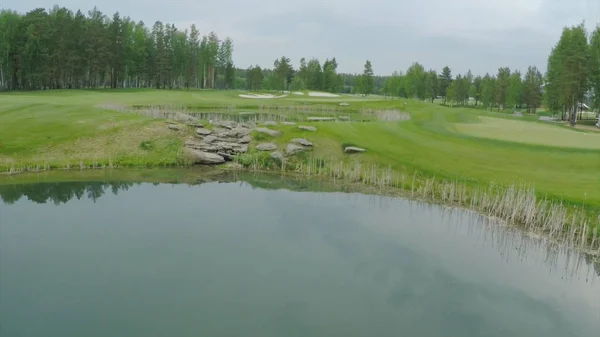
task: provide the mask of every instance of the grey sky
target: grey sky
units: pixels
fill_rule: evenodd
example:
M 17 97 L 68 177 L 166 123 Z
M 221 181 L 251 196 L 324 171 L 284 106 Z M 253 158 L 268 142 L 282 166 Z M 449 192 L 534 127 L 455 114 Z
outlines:
M 91 1 L 87 0 L 0 0 L 3 7 L 23 12 L 39 7 L 50 8 L 56 3 L 74 10 L 81 9 L 85 12 L 97 5 L 102 12 L 112 15 L 116 11 L 137 21 L 142 19 L 148 26 L 157 20 L 173 23 L 182 29 L 195 22 L 203 35 L 213 29 L 221 37 L 230 36 L 234 41 L 234 60 L 237 66 L 244 68 L 254 64 L 271 67 L 275 58 L 285 55 L 296 65 L 301 57 L 323 59 L 335 56 L 339 64 L 339 70 L 345 72 L 361 72 L 366 59 L 371 59 L 376 74 L 389 74 L 395 70 L 404 70 L 414 61 L 418 61 L 428 68 L 439 69 L 448 64 L 455 73 L 463 73 L 470 69 L 475 73 L 496 72 L 499 66 L 524 69 L 532 63 L 545 70 L 547 54 L 558 39 L 563 26 L 577 24 L 585 20 L 589 32 L 600 20 L 600 0 L 348 0 L 118 0 Z

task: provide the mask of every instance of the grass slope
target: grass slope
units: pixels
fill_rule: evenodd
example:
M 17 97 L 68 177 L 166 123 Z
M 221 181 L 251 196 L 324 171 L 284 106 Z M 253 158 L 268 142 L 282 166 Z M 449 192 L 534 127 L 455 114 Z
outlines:
M 481 123 L 459 123 L 455 124 L 455 129 L 462 133 L 477 137 L 509 141 L 528 144 L 533 144 L 560 147 L 593 149 L 600 150 L 600 133 L 574 132 L 559 125 L 552 125 L 545 123 L 536 123 L 496 118 L 484 117 L 480 117 Z
M 129 105 L 178 104 L 207 109 L 233 107 L 251 110 L 266 106 L 324 106 L 341 109 L 340 114 L 355 115 L 359 109 L 400 109 L 411 113 L 411 120 L 402 122 L 336 123 L 311 123 L 319 129 L 316 133 L 303 132 L 292 126 L 279 126 L 285 135 L 274 140 L 283 148 L 289 139 L 299 137 L 307 138 L 315 143 L 314 155 L 328 160 L 374 164 L 408 174 L 416 171 L 425 175 L 485 185 L 492 181 L 501 184 L 524 183 L 535 186 L 537 193 L 600 210 L 600 152 L 594 144 L 577 147 L 580 137 L 590 137 L 571 130 L 561 129 L 561 147 L 556 147 L 555 133 L 539 132 L 526 139 L 516 139 L 510 127 L 505 134 L 499 129 L 493 136 L 488 132 L 458 132 L 465 126 L 474 130 L 485 128 L 478 116 L 482 111 L 466 108 L 449 108 L 423 102 L 372 97 L 368 98 L 345 96 L 337 98 L 290 95 L 284 98 L 270 99 L 248 99 L 239 97 L 240 92 L 226 91 L 162 91 L 145 90 L 92 90 L 35 92 L 0 94 L 0 170 L 6 171 L 12 166 L 39 165 L 46 163 L 58 167 L 83 161 L 89 163 L 96 161 L 135 166 L 177 164 L 181 158 L 181 144 L 188 134 L 168 130 L 163 121 L 101 109 L 100 105 L 113 104 Z M 344 155 L 342 146 L 350 144 L 366 148 L 368 152 L 358 155 Z M 529 128 L 549 126 L 518 122 Z M 349 102 L 349 107 L 339 107 L 339 102 Z M 573 147 L 564 147 L 565 141 Z

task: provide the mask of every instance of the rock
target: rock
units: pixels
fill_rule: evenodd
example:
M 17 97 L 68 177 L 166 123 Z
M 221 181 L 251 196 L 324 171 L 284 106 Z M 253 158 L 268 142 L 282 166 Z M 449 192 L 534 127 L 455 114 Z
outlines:
M 317 128 L 312 126 L 304 126 L 300 125 L 302 126 L 298 126 L 298 129 L 306 131 L 316 132 L 317 130 Z
M 310 121 L 333 121 L 336 119 L 332 117 L 307 117 L 307 120 Z
M 217 140 L 217 137 L 216 137 L 212 135 L 209 135 L 204 137 L 203 142 L 208 144 L 212 143 Z
M 277 149 L 277 148 L 276 144 L 272 143 L 262 143 L 257 145 L 256 144 L 256 149 L 260 151 L 273 151 Z
M 277 151 L 276 152 L 272 152 L 270 155 L 271 158 L 278 160 L 281 162 L 282 161 L 286 158 L 284 156 L 281 152 Z
M 309 141 L 305 139 L 301 138 L 295 138 L 290 140 L 291 143 L 300 145 L 308 147 L 312 147 L 313 146 L 312 142 Z
M 202 143 L 196 141 L 195 139 L 191 138 L 185 142 L 185 146 L 196 149 L 200 148 L 202 145 Z
M 367 149 L 356 147 L 346 147 L 344 150 L 345 153 L 354 153 L 365 152 L 366 150 Z
M 289 155 L 293 155 L 299 152 L 301 152 L 307 150 L 307 147 L 291 143 L 286 145 L 286 154 Z
M 292 122 L 281 122 L 282 125 L 295 125 L 298 123 Z
M 282 133 L 279 131 L 266 128 L 262 127 L 258 127 L 260 128 L 255 128 L 256 133 L 257 132 L 266 134 L 273 137 L 277 137 L 281 135 Z
M 236 153 L 246 153 L 248 150 L 248 146 L 244 144 L 237 147 L 234 147 L 233 150 Z
M 181 127 L 180 126 L 176 124 L 170 123 L 169 125 L 168 123 L 168 128 L 172 130 L 179 131 L 181 130 Z
M 198 150 L 188 148 L 187 151 L 192 160 L 194 164 L 200 164 L 211 165 L 224 163 L 225 159 L 221 156 L 217 154 L 211 153 L 206 152 Z
M 350 104 L 345 102 L 341 102 L 340 101 L 339 106 L 349 106 Z
M 232 161 L 234 158 L 234 156 L 228 153 L 224 152 L 217 152 L 217 156 L 218 155 L 222 156 L 225 160 L 230 161 Z
M 263 125 L 268 126 L 273 126 L 278 124 L 274 121 L 267 121 L 263 123 Z
M 348 116 L 339 116 L 337 117 L 341 120 L 348 121 L 350 120 L 350 117 Z
M 229 137 L 236 138 L 240 138 L 248 135 L 251 131 L 250 129 L 237 127 L 225 133 Z
M 219 127 L 214 127 L 213 130 L 214 133 L 219 134 L 226 134 L 230 129 Z
M 206 136 L 211 134 L 213 132 L 207 129 L 201 128 L 197 128 L 196 131 L 197 134 L 202 136 Z
M 215 127 L 216 126 L 230 130 L 234 128 L 237 124 L 235 122 L 231 121 L 219 121 L 214 123 Z
M 245 144 L 247 144 L 251 142 L 251 137 L 246 135 L 246 136 L 243 137 L 238 140 L 238 143 Z
M 245 128 L 247 129 L 252 128 L 249 124 L 245 123 L 239 123 L 238 126 L 238 128 Z
M 195 118 L 187 114 L 181 113 L 176 113 L 173 119 L 183 123 L 192 123 L 197 122 L 199 121 Z

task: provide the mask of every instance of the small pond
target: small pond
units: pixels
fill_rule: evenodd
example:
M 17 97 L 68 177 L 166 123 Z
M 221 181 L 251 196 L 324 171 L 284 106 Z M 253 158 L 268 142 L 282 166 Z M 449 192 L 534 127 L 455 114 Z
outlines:
M 80 337 L 225 336 L 358 336 L 457 336 L 597 337 L 600 330 L 600 278 L 592 260 L 559 247 L 552 247 L 469 212 L 428 205 L 403 199 L 351 193 L 316 191 L 301 182 L 291 182 L 299 191 L 271 188 L 277 184 L 230 180 L 180 184 L 101 180 L 58 183 L 44 179 L 32 184 L 0 184 L 0 337 Z

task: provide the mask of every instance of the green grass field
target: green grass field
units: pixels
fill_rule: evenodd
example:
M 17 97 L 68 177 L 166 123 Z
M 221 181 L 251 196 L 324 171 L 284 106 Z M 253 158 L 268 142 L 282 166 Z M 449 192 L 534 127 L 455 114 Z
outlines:
M 234 107 L 241 110 L 256 110 L 263 107 L 306 106 L 337 108 L 340 114 L 357 116 L 360 109 L 397 109 L 411 113 L 411 120 L 402 122 L 311 123 L 319 129 L 316 133 L 301 132 L 292 126 L 278 126 L 285 134 L 275 140 L 282 145 L 291 138 L 302 136 L 315 143 L 314 156 L 330 160 L 374 164 L 408 174 L 418 172 L 424 175 L 478 184 L 497 183 L 501 184 L 524 183 L 535 186 L 537 194 L 579 205 L 585 204 L 587 208 L 600 210 L 600 137 L 559 127 L 519 120 L 489 118 L 492 114 L 469 108 L 450 108 L 418 101 L 393 99 L 352 97 L 326 98 L 290 95 L 284 98 L 270 99 L 250 99 L 237 97 L 242 92 L 226 91 L 163 91 L 145 90 L 86 90 L 9 93 L 0 94 L 0 171 L 8 171 L 12 167 L 39 166 L 62 167 L 81 163 L 117 164 L 123 166 L 157 166 L 181 163 L 182 143 L 189 133 L 167 130 L 164 121 L 100 108 L 112 104 L 122 106 L 168 104 L 191 106 L 208 111 Z M 348 156 L 343 153 L 343 144 L 350 144 L 366 148 L 366 153 Z M 339 102 L 347 102 L 350 106 L 340 107 Z
M 579 132 L 575 133 L 559 125 L 555 125 L 539 122 L 528 122 L 524 121 L 485 117 L 480 117 L 480 123 L 459 123 L 455 124 L 455 128 L 458 132 L 477 137 L 493 139 L 529 144 L 546 145 L 544 146 L 588 149 L 593 149 L 600 150 L 600 133 L 596 132 Z

